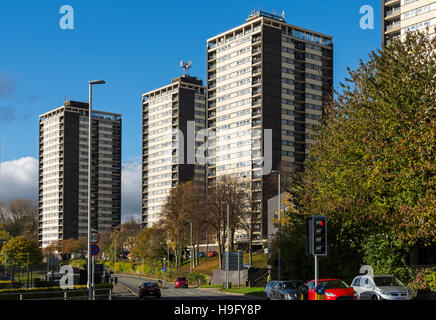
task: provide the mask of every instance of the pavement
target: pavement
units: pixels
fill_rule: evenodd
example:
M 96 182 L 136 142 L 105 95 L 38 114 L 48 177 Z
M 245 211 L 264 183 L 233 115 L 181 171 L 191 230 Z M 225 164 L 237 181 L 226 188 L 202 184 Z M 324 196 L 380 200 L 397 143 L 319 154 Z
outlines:
M 135 294 L 133 290 L 132 290 L 126 286 L 118 282 L 119 283 L 113 285 L 112 295 L 112 299 L 115 300 L 136 300 L 137 298 L 137 294 Z

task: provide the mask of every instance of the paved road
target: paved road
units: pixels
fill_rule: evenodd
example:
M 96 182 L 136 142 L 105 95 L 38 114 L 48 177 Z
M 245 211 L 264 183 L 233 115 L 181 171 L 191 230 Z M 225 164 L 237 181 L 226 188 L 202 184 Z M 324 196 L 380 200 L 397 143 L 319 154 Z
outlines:
M 260 297 L 248 296 L 226 294 L 215 290 L 192 288 L 180 288 L 176 289 L 173 283 L 167 283 L 168 289 L 161 289 L 161 299 L 166 300 L 257 300 L 261 299 Z M 141 277 L 126 275 L 117 275 L 118 281 L 121 284 L 130 289 L 135 293 L 139 292 L 138 291 L 138 287 L 145 281 L 150 281 L 154 282 L 157 280 L 148 279 Z M 150 299 L 155 299 L 154 297 L 150 297 Z

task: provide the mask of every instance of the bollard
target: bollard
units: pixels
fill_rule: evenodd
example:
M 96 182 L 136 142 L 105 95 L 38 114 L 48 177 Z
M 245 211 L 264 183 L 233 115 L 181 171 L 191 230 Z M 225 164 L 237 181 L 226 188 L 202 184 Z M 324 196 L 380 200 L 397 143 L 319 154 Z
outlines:
M 113 290 L 109 289 L 109 293 L 108 300 L 112 300 L 111 297 L 112 299 L 111 294 L 112 296 L 112 291 Z
M 23 300 L 23 294 L 20 294 L 20 300 Z
M 65 290 L 64 295 L 64 300 L 67 300 L 67 293 Z

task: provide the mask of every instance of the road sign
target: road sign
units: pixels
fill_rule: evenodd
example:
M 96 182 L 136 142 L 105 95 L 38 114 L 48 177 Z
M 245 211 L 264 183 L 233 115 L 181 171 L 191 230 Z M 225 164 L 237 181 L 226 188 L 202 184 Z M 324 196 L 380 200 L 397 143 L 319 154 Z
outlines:
M 99 242 L 100 238 L 100 234 L 98 232 L 94 231 L 93 230 L 90 234 L 90 242 L 94 244 Z
M 98 245 L 94 244 L 92 244 L 91 247 L 91 255 L 94 256 L 98 255 L 98 254 L 100 251 L 100 249 Z
M 315 290 L 318 295 L 324 295 L 326 290 L 326 288 L 322 285 L 318 285 Z
M 163 267 L 162 270 L 164 272 L 168 271 L 167 270 L 166 267 Z

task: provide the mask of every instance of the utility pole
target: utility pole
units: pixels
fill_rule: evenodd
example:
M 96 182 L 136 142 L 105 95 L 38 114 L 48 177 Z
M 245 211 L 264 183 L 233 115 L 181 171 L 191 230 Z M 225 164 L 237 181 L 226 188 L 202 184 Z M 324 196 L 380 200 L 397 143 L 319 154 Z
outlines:
M 238 250 L 238 288 L 240 288 L 240 250 Z
M 7 247 L 5 246 L 5 259 L 4 263 L 5 267 L 5 279 L 7 276 Z M 6 245 L 8 243 L 5 241 L 4 240 L 3 244 Z
M 169 254 L 169 247 L 170 243 L 169 234 L 169 230 L 167 233 L 167 271 L 169 272 L 170 261 Z
M 190 266 L 190 273 L 192 273 L 192 265 L 194 254 L 193 255 L 192 244 L 192 220 L 190 223 L 190 244 L 191 250 L 190 255 L 191 253 Z
M 225 203 L 227 206 L 227 225 L 226 229 L 227 237 L 226 241 L 227 245 L 226 260 L 226 288 L 228 291 L 229 287 L 229 252 L 230 246 L 229 242 L 230 238 L 229 232 L 230 234 L 229 221 L 229 203 Z
M 278 170 L 273 170 L 272 173 L 277 173 L 278 175 L 278 204 L 278 232 L 278 267 L 277 265 L 278 271 L 277 270 L 278 275 L 278 279 L 280 282 L 281 278 L 281 200 L 280 175 L 280 171 Z
M 117 238 L 115 237 L 114 241 L 115 239 L 114 252 L 114 261 L 113 259 L 114 263 L 114 268 L 115 270 L 116 257 L 116 253 L 117 243 L 116 245 L 117 241 Z
M 27 251 L 27 290 L 29 287 L 29 254 Z

